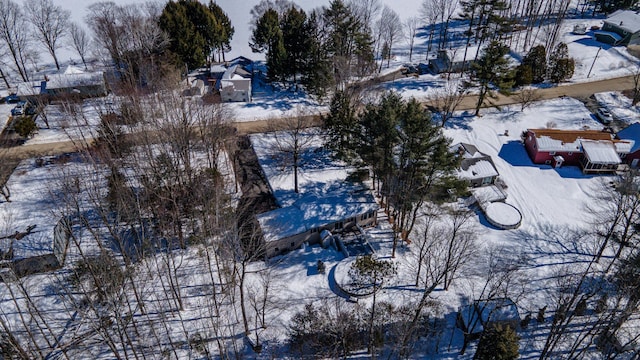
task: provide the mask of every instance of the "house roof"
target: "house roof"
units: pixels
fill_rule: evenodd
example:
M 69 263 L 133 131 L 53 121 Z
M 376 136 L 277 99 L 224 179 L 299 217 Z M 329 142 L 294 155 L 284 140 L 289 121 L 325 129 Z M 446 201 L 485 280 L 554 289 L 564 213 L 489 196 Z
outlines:
M 617 164 L 621 163 L 620 158 L 612 141 L 604 141 L 582 140 L 581 143 L 583 148 L 583 152 L 585 156 L 586 156 L 590 163 L 597 164 Z
M 490 156 L 479 151 L 476 146 L 466 143 L 458 143 L 449 147 L 449 151 L 456 154 L 456 156 L 461 157 L 462 159 L 458 172 L 458 176 L 461 178 L 470 180 L 488 177 L 498 176 L 499 174 Z
M 257 219 L 261 228 L 266 242 L 275 241 L 303 233 L 311 229 L 334 223 L 378 209 L 378 205 L 370 191 L 348 191 L 324 195 L 306 194 L 296 201 L 292 205 L 257 215 Z
M 448 49 L 444 50 L 446 53 L 449 60 L 454 63 L 459 62 L 466 61 L 470 61 L 475 59 L 481 47 L 477 46 L 471 46 L 467 47 L 466 54 L 465 58 L 465 49 L 463 46 L 462 48 Z
M 611 14 L 607 18 L 604 22 L 610 24 L 610 25 L 624 30 L 631 33 L 635 33 L 640 31 L 640 13 L 635 11 L 627 10 L 618 10 Z
M 560 151 L 565 152 L 580 151 L 580 140 L 584 139 L 593 140 L 612 140 L 612 135 L 609 133 L 597 130 L 571 130 L 549 129 L 529 129 L 529 132 L 533 133 L 537 141 L 539 151 Z
M 633 140 L 634 143 L 629 152 L 634 153 L 640 149 L 640 123 L 634 123 L 625 128 L 621 130 L 616 134 L 618 139 L 625 140 Z
M 457 143 L 450 146 L 449 149 L 450 152 L 458 154 L 464 158 L 483 157 L 487 156 L 479 151 L 476 146 L 466 143 Z
M 46 88 L 47 90 L 56 89 L 61 89 L 85 86 L 89 86 L 104 85 L 104 79 L 103 72 L 82 72 L 72 71 L 68 73 L 65 71 L 65 73 L 49 75 L 47 79 Z
M 458 172 L 458 176 L 464 179 L 468 179 L 470 180 L 498 176 L 499 174 L 493 162 L 490 158 L 482 159 L 464 159 L 461 168 Z

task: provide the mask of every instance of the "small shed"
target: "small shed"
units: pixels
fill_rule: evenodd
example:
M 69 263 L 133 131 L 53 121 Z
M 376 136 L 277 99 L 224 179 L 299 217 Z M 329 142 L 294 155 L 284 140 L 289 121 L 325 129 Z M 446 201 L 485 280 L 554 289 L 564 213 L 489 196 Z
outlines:
M 483 332 L 485 328 L 497 325 L 508 326 L 515 330 L 519 329 L 521 319 L 516 305 L 510 298 L 497 298 L 499 299 L 477 300 L 469 305 L 460 308 L 457 317 L 457 325 L 467 336 L 478 337 Z

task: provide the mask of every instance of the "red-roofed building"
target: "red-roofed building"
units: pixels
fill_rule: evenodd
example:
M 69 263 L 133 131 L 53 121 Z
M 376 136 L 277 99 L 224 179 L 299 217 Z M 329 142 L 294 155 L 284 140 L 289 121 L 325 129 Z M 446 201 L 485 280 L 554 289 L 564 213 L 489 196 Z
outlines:
M 529 129 L 523 135 L 524 145 L 532 161 L 537 164 L 548 164 L 558 168 L 564 164 L 569 165 L 580 166 L 585 173 L 609 172 L 615 172 L 625 156 L 629 153 L 634 143 L 632 140 L 614 140 L 612 134 L 603 131 L 591 130 L 530 129 Z

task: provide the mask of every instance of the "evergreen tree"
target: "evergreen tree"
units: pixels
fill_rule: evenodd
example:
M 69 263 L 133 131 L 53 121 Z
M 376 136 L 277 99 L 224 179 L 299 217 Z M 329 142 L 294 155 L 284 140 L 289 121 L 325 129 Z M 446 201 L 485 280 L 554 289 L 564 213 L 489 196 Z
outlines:
M 475 111 L 475 115 L 478 115 L 480 109 L 487 99 L 494 96 L 492 86 L 496 87 L 501 91 L 507 91 L 512 85 L 511 71 L 508 61 L 505 57 L 509 50 L 508 47 L 497 41 L 492 41 L 475 63 L 472 64 L 472 71 L 473 79 L 476 81 L 479 88 L 478 100 Z
M 324 98 L 327 91 L 334 83 L 333 81 L 331 60 L 329 59 L 328 52 L 323 40 L 324 36 L 324 32 L 320 25 L 321 15 L 314 11 L 307 18 L 306 30 L 308 35 L 307 40 L 307 55 L 304 66 L 302 82 L 308 92 L 316 96 L 321 100 Z
M 519 358 L 519 337 L 511 327 L 507 326 L 496 325 L 486 328 L 482 334 L 473 360 L 514 360 Z
M 304 11 L 293 6 L 283 15 L 281 23 L 281 28 L 283 36 L 283 42 L 286 54 L 286 58 L 284 62 L 282 71 L 284 76 L 289 77 L 293 77 L 293 82 L 297 89 L 299 75 L 304 71 L 306 60 L 309 50 L 309 35 L 307 19 Z
M 357 148 L 356 137 L 358 126 L 358 120 L 356 114 L 356 108 L 347 92 L 339 90 L 337 90 L 332 98 L 329 113 L 324 120 L 324 124 L 328 137 L 328 144 L 336 153 L 338 157 L 348 161 L 354 159 Z
M 545 78 L 547 65 L 546 60 L 546 48 L 542 45 L 538 45 L 531 48 L 528 54 L 524 57 L 522 61 L 522 65 L 527 65 L 531 70 L 532 79 L 531 83 L 537 84 L 543 82 Z
M 533 70 L 531 66 L 527 64 L 522 63 L 516 68 L 515 81 L 515 85 L 518 86 L 528 85 L 533 83 Z
M 159 19 L 159 25 L 162 30 L 168 33 L 171 39 L 169 50 L 178 55 L 183 62 L 190 68 L 195 68 L 203 65 L 206 60 L 206 43 L 204 37 L 197 31 L 195 26 L 191 21 L 187 13 L 187 8 L 182 4 L 184 1 L 177 2 L 169 1 L 166 5 Z
M 170 50 L 178 56 L 190 68 L 195 68 L 204 65 L 208 61 L 215 50 L 220 54 L 230 50 L 230 43 L 234 30 L 228 17 L 220 7 L 211 1 L 208 7 L 198 1 L 190 0 L 180 0 L 176 2 L 172 0 L 166 4 L 158 21 L 161 29 L 168 33 L 171 39 Z
M 333 60 L 333 72 L 336 84 L 340 86 L 344 85 L 353 75 L 363 76 L 373 69 L 374 63 L 373 41 L 366 25 L 362 23 L 344 3 L 342 0 L 333 0 L 330 5 L 324 12 L 323 16 L 328 38 L 326 44 L 329 55 Z
M 283 33 L 280 27 L 279 14 L 273 9 L 269 8 L 259 19 L 253 32 L 250 45 L 254 52 L 266 52 L 267 74 L 271 80 L 283 80 L 284 71 L 283 71 L 286 61 L 286 50 L 284 44 Z
M 218 32 L 214 46 L 217 51 L 218 51 L 218 55 L 222 54 L 222 60 L 225 61 L 225 53 L 231 51 L 230 41 L 233 37 L 235 30 L 227 14 L 212 0 L 210 0 L 208 7 L 211 13 L 212 13 L 218 24 Z
M 556 83 L 566 80 L 572 77 L 575 69 L 575 60 L 569 57 L 567 44 L 563 43 L 559 43 L 549 57 L 548 77 L 551 82 Z

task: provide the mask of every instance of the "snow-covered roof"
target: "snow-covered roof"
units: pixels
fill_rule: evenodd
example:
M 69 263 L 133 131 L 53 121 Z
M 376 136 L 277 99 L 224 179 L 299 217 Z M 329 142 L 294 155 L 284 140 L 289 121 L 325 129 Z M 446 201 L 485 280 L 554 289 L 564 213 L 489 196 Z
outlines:
M 479 159 L 474 161 L 466 167 L 462 167 L 458 172 L 458 176 L 464 179 L 470 179 L 468 180 L 497 176 L 499 175 L 492 161 L 483 159 Z
M 594 130 L 570 130 L 548 129 L 529 129 L 529 131 L 533 133 L 537 140 L 538 150 L 543 151 L 574 152 L 581 150 L 581 140 L 585 139 L 592 140 L 612 140 L 611 134 L 602 131 Z
M 288 206 L 257 215 L 256 217 L 259 223 L 264 238 L 266 242 L 274 241 L 282 239 L 306 232 L 307 228 L 303 221 L 303 213 L 296 207 L 292 206 Z
M 617 164 L 621 163 L 620 158 L 612 141 L 604 141 L 582 140 L 583 151 L 589 162 L 596 164 Z
M 46 87 L 47 90 L 69 88 L 83 86 L 89 86 L 104 85 L 104 79 L 103 72 L 98 72 L 89 72 L 91 73 L 83 72 L 77 73 L 77 72 L 49 75 L 47 80 Z
M 633 123 L 624 129 L 618 132 L 617 137 L 622 140 L 630 140 L 634 141 L 633 145 L 629 151 L 629 153 L 633 153 L 640 149 L 640 123 Z
M 476 146 L 466 143 L 457 143 L 450 146 L 448 150 L 452 153 L 456 153 L 459 156 L 461 156 L 466 159 L 471 158 L 485 157 L 488 156 L 478 151 Z
M 467 47 L 466 56 L 465 55 L 465 48 L 447 49 L 446 52 L 448 57 L 451 62 L 456 62 L 469 61 L 475 59 L 481 47 L 477 46 L 471 46 Z
M 313 194 L 304 195 L 290 206 L 285 207 L 261 214 L 256 215 L 266 242 L 274 241 L 300 234 L 312 229 L 342 221 L 378 209 L 378 205 L 369 190 L 354 192 L 343 192 L 321 196 Z
M 629 10 L 618 10 L 611 14 L 604 22 L 610 24 L 614 26 L 622 29 L 631 33 L 635 33 L 640 31 L 640 15 L 638 12 Z
M 229 87 L 238 88 L 238 90 L 246 90 L 250 89 L 251 78 L 251 74 L 238 64 L 231 66 L 226 70 L 222 76 L 220 84 L 220 88 L 227 88 Z

